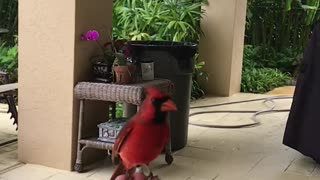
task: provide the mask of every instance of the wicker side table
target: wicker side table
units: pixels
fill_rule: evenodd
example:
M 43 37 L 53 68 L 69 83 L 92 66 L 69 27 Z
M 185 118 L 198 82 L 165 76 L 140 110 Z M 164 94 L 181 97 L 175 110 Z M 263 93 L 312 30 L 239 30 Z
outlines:
M 173 85 L 170 80 L 160 79 L 156 79 L 156 80 L 139 83 L 136 84 L 124 85 L 111 84 L 103 83 L 81 82 L 76 85 L 74 90 L 76 96 L 80 101 L 78 136 L 77 158 L 74 168 L 77 172 L 81 172 L 83 170 L 82 155 L 83 151 L 88 148 L 92 148 L 106 150 L 112 150 L 114 144 L 97 140 L 99 137 L 86 139 L 82 137 L 82 124 L 84 116 L 84 111 L 85 101 L 89 100 L 102 101 L 112 102 L 113 110 L 112 115 L 114 119 L 115 113 L 115 103 L 127 103 L 135 105 L 140 106 L 144 100 L 145 94 L 144 89 L 150 87 L 155 87 L 166 93 L 171 94 L 173 93 Z M 171 142 L 169 142 L 165 149 L 165 159 L 168 164 L 171 164 L 173 161 L 171 150 Z M 170 124 L 168 118 L 166 123 Z

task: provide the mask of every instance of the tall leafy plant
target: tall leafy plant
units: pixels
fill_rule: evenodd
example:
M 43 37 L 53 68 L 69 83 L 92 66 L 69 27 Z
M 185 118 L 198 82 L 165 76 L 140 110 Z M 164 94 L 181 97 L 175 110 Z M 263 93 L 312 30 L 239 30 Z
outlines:
M 4 43 L 3 42 L 0 46 L 0 70 L 4 71 L 8 73 L 10 77 L 10 81 L 12 82 L 16 82 L 18 77 L 18 46 L 16 45 L 12 46 L 8 46 Z
M 162 40 L 180 42 L 193 42 L 198 43 L 202 32 L 200 28 L 200 21 L 205 12 L 202 10 L 202 6 L 209 2 L 206 0 L 118 0 L 114 3 L 113 22 L 113 36 L 119 39 L 142 40 Z M 192 99 L 196 99 L 204 95 L 204 92 L 198 82 L 198 78 L 204 76 L 207 78 L 202 69 L 205 63 L 196 58 L 195 69 L 193 76 Z
M 241 92 L 260 93 L 265 93 L 277 87 L 287 85 L 290 83 L 291 79 L 289 75 L 280 71 L 276 69 L 266 68 L 251 68 L 253 69 L 244 68 L 242 74 Z
M 9 30 L 9 33 L 3 34 L 5 35 L 0 35 L 1 36 L 0 38 L 5 41 L 11 45 L 14 44 L 15 39 L 14 35 L 16 35 L 18 30 L 18 0 L 0 0 L 0 28 L 4 28 Z
M 292 72 L 289 72 L 295 64 L 293 62 L 295 61 L 294 58 L 296 56 L 296 52 L 289 49 L 285 51 L 281 52 L 276 52 L 272 47 L 267 49 L 263 47 L 254 47 L 250 45 L 246 45 L 244 48 L 243 66 L 241 88 L 241 92 L 262 93 L 267 92 L 277 87 L 292 84 Z M 268 51 L 273 52 L 268 54 L 264 53 L 264 51 Z M 286 63 L 286 67 L 282 65 Z M 284 67 L 280 69 L 277 67 Z
M 203 5 L 203 1 L 181 0 L 180 1 L 174 0 L 119 0 L 114 3 L 114 16 L 113 23 L 114 31 L 114 36 L 120 38 L 136 40 L 163 40 L 178 41 L 198 42 L 199 40 L 201 31 L 200 26 L 200 19 L 204 13 L 201 7 Z
M 265 92 L 275 87 L 288 84 L 287 81 L 296 75 L 297 69 L 302 54 L 312 32 L 313 26 L 316 23 L 320 20 L 319 11 L 320 0 L 248 0 L 245 43 L 244 58 L 242 81 L 242 91 L 247 92 Z
M 244 50 L 243 60 L 243 64 L 244 68 L 268 68 L 277 69 L 284 73 L 286 73 L 292 75 L 294 74 L 294 70 L 298 67 L 298 63 L 301 57 L 299 56 L 301 55 L 298 49 L 288 48 L 286 48 L 280 51 L 276 51 L 275 49 L 271 47 L 267 47 L 257 46 L 255 47 L 251 45 L 245 45 Z
M 295 48 L 304 49 L 312 30 L 312 25 L 319 20 L 319 6 L 320 0 L 249 0 L 248 3 L 247 22 L 246 31 L 246 44 L 250 44 L 256 46 L 272 47 L 278 50 L 286 48 Z
M 199 54 L 196 54 L 195 59 L 195 63 L 194 72 L 192 76 L 192 83 L 193 81 L 192 90 L 191 88 L 192 95 L 191 99 L 194 100 L 195 100 L 204 96 L 205 94 L 204 90 L 202 89 L 200 84 L 199 82 L 200 78 L 202 78 L 206 80 L 208 79 L 208 75 L 203 69 L 205 65 L 205 62 L 200 60 L 199 58 Z

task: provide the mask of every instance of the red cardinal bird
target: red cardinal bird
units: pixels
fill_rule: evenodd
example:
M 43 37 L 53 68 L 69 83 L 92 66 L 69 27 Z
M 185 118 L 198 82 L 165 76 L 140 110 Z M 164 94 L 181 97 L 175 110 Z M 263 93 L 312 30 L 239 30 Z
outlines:
M 164 149 L 166 144 L 169 142 L 170 134 L 169 126 L 166 122 L 167 115 L 169 111 L 176 111 L 177 109 L 173 101 L 165 94 L 154 88 L 150 88 L 145 91 L 147 91 L 147 95 L 139 111 L 136 113 L 122 130 L 118 136 L 113 148 L 112 155 L 113 163 L 116 157 L 120 157 L 120 163 L 111 178 L 113 180 L 118 176 L 125 173 L 129 174 L 130 177 L 137 166 L 147 165 L 158 157 Z

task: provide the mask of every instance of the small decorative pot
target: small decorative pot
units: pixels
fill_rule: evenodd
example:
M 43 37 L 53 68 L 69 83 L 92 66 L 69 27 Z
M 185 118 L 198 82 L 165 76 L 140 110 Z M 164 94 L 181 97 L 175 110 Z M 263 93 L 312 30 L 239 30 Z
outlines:
M 95 81 L 102 82 L 111 83 L 113 78 L 112 77 L 112 64 L 110 63 L 105 63 L 105 60 L 103 56 L 98 56 L 91 59 L 92 61 L 92 71 Z
M 154 80 L 154 62 L 152 61 L 142 61 L 141 63 L 140 61 L 141 67 L 142 79 L 143 81 L 147 81 Z
M 135 75 L 136 71 L 136 66 L 134 65 L 128 65 L 124 66 L 115 66 L 113 67 L 114 77 L 115 80 L 114 80 L 116 84 L 129 84 L 134 83 L 136 79 Z
M 99 136 L 98 140 L 111 143 L 114 143 L 117 137 L 121 130 L 125 125 L 127 123 L 127 119 L 125 118 L 121 118 L 117 119 L 112 119 L 111 121 L 99 124 L 98 126 L 99 130 Z

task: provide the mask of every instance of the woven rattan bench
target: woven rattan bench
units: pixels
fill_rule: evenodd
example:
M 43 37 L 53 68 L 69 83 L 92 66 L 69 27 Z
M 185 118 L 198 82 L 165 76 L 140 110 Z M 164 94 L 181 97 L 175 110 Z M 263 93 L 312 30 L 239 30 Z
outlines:
M 75 164 L 74 168 L 77 172 L 81 172 L 83 170 L 82 155 L 84 150 L 88 148 L 92 148 L 106 150 L 112 150 L 114 144 L 97 140 L 99 138 L 94 138 L 84 139 L 82 136 L 82 124 L 84 116 L 84 111 L 85 101 L 89 100 L 100 101 L 104 101 L 111 102 L 112 110 L 112 118 L 116 117 L 115 116 L 115 103 L 126 103 L 135 105 L 139 107 L 142 103 L 144 99 L 145 93 L 145 88 L 150 87 L 155 87 L 166 93 L 171 94 L 173 93 L 173 85 L 170 80 L 160 79 L 150 81 L 134 84 L 126 85 L 110 84 L 104 83 L 82 82 L 78 83 L 75 88 L 75 93 L 76 97 L 80 100 L 79 122 L 78 133 L 78 143 L 76 164 Z M 167 146 L 165 150 L 166 152 L 165 159 L 168 164 L 172 164 L 173 158 L 171 152 L 171 141 Z

